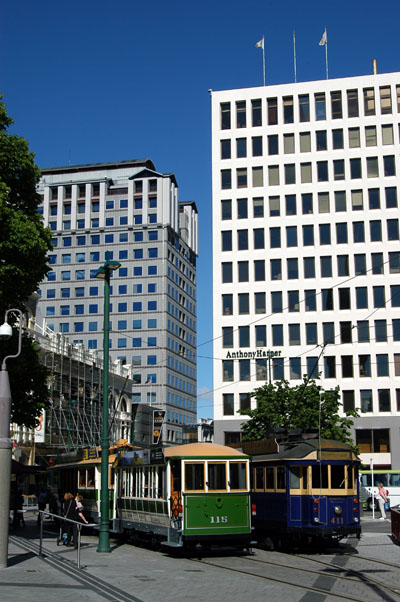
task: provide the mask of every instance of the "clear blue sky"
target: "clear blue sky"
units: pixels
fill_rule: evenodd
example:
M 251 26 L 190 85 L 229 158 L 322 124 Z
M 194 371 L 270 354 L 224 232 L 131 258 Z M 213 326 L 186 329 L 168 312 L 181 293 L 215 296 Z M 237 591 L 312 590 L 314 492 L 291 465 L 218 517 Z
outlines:
M 27 138 L 40 167 L 150 157 L 159 172 L 174 172 L 179 185 L 179 199 L 196 201 L 199 213 L 200 247 L 198 262 L 198 368 L 199 416 L 212 416 L 212 344 L 203 344 L 212 339 L 211 306 L 211 177 L 209 88 L 216 90 L 262 85 L 262 53 L 254 44 L 265 34 L 267 84 L 293 82 L 293 29 L 296 33 L 298 81 L 323 79 L 325 75 L 325 53 L 318 43 L 326 25 L 328 33 L 329 78 L 370 74 L 372 57 L 377 59 L 379 72 L 399 71 L 399 2 L 392 0 L 383 5 L 369 0 L 338 0 L 334 2 L 287 0 L 283 3 L 266 0 L 231 1 L 207 0 L 197 3 L 179 0 L 150 2 L 90 0 L 19 0 L 3 4 L 0 25 L 0 91 L 15 122 L 14 131 Z

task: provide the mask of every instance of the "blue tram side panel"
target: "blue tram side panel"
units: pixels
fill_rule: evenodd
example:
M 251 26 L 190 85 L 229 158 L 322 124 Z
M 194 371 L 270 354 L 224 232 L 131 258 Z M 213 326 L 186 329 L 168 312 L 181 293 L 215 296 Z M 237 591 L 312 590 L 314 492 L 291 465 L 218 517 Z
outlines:
M 337 542 L 350 535 L 360 537 L 361 532 L 358 476 L 359 460 L 349 445 L 331 440 L 321 440 L 314 436 L 304 435 L 293 440 L 287 437 L 280 440 L 271 439 L 253 442 L 244 442 L 240 445 L 244 452 L 252 455 L 251 466 L 251 488 L 252 522 L 255 538 L 259 543 L 271 548 L 283 545 L 292 545 L 316 542 Z

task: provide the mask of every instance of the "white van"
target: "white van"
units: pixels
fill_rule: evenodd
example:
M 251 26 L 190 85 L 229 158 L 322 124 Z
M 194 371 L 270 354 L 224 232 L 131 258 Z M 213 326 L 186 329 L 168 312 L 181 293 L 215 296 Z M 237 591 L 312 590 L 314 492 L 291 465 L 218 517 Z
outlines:
M 374 499 L 377 492 L 379 483 L 383 484 L 384 489 L 389 491 L 388 495 L 389 499 L 390 507 L 396 506 L 400 504 L 400 471 L 392 470 L 382 470 L 378 469 L 373 471 L 369 470 L 359 470 L 360 486 L 360 499 L 363 504 L 365 504 L 368 510 L 372 510 L 372 500 Z M 372 471 L 374 481 L 372 484 Z M 375 508 L 379 507 L 375 502 Z

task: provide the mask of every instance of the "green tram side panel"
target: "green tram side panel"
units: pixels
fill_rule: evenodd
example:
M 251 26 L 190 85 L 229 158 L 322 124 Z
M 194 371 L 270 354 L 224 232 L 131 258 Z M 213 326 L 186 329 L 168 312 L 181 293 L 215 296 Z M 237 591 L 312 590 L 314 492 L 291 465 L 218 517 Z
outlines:
M 206 494 L 183 494 L 184 510 L 184 535 L 202 535 L 219 533 L 224 534 L 235 534 L 250 533 L 251 529 L 250 520 L 250 498 L 248 493 L 238 494 L 229 493 L 213 494 L 208 493 Z

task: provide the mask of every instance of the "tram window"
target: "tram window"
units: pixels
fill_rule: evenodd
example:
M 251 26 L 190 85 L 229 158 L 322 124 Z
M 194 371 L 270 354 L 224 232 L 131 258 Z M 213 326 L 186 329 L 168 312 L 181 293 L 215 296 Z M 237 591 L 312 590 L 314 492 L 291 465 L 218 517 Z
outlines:
M 293 489 L 300 489 L 300 483 L 301 467 L 296 466 L 292 466 L 289 470 L 290 470 L 290 488 Z
M 230 489 L 238 489 L 242 490 L 246 489 L 246 463 L 242 462 L 231 462 L 229 468 L 230 472 L 229 476 L 230 484 Z
M 196 490 L 204 490 L 204 463 L 185 463 L 185 491 Z
M 314 489 L 318 488 L 327 489 L 328 487 L 328 466 L 319 464 L 312 466 L 312 488 Z
M 208 490 L 226 490 L 226 463 L 208 463 Z
M 274 490 L 274 469 L 273 467 L 269 467 L 267 468 L 266 469 L 266 489 L 269 490 Z
M 89 468 L 87 471 L 87 487 L 94 487 L 95 485 L 95 468 L 93 467 L 94 468 Z
M 345 489 L 345 465 L 331 465 L 331 489 Z
M 277 470 L 277 490 L 284 489 L 285 489 L 285 467 L 278 467 Z
M 84 469 L 79 469 L 78 474 L 78 486 L 79 488 L 84 487 L 86 487 L 86 470 Z
M 264 490 L 264 468 L 262 467 L 256 467 L 255 472 L 255 489 L 258 490 Z
M 178 492 L 176 491 L 181 491 L 181 465 L 180 461 L 174 461 L 171 463 L 171 467 L 173 482 L 173 491 Z
M 111 468 L 110 471 L 110 487 L 113 487 L 115 483 L 115 469 Z
M 388 476 L 389 480 L 388 485 L 390 486 L 394 486 L 399 487 L 400 485 L 400 473 L 389 473 Z
M 157 469 L 158 482 L 157 495 L 158 498 L 161 499 L 163 498 L 163 494 L 164 484 L 163 480 L 164 476 L 163 471 L 163 467 L 159 466 Z

